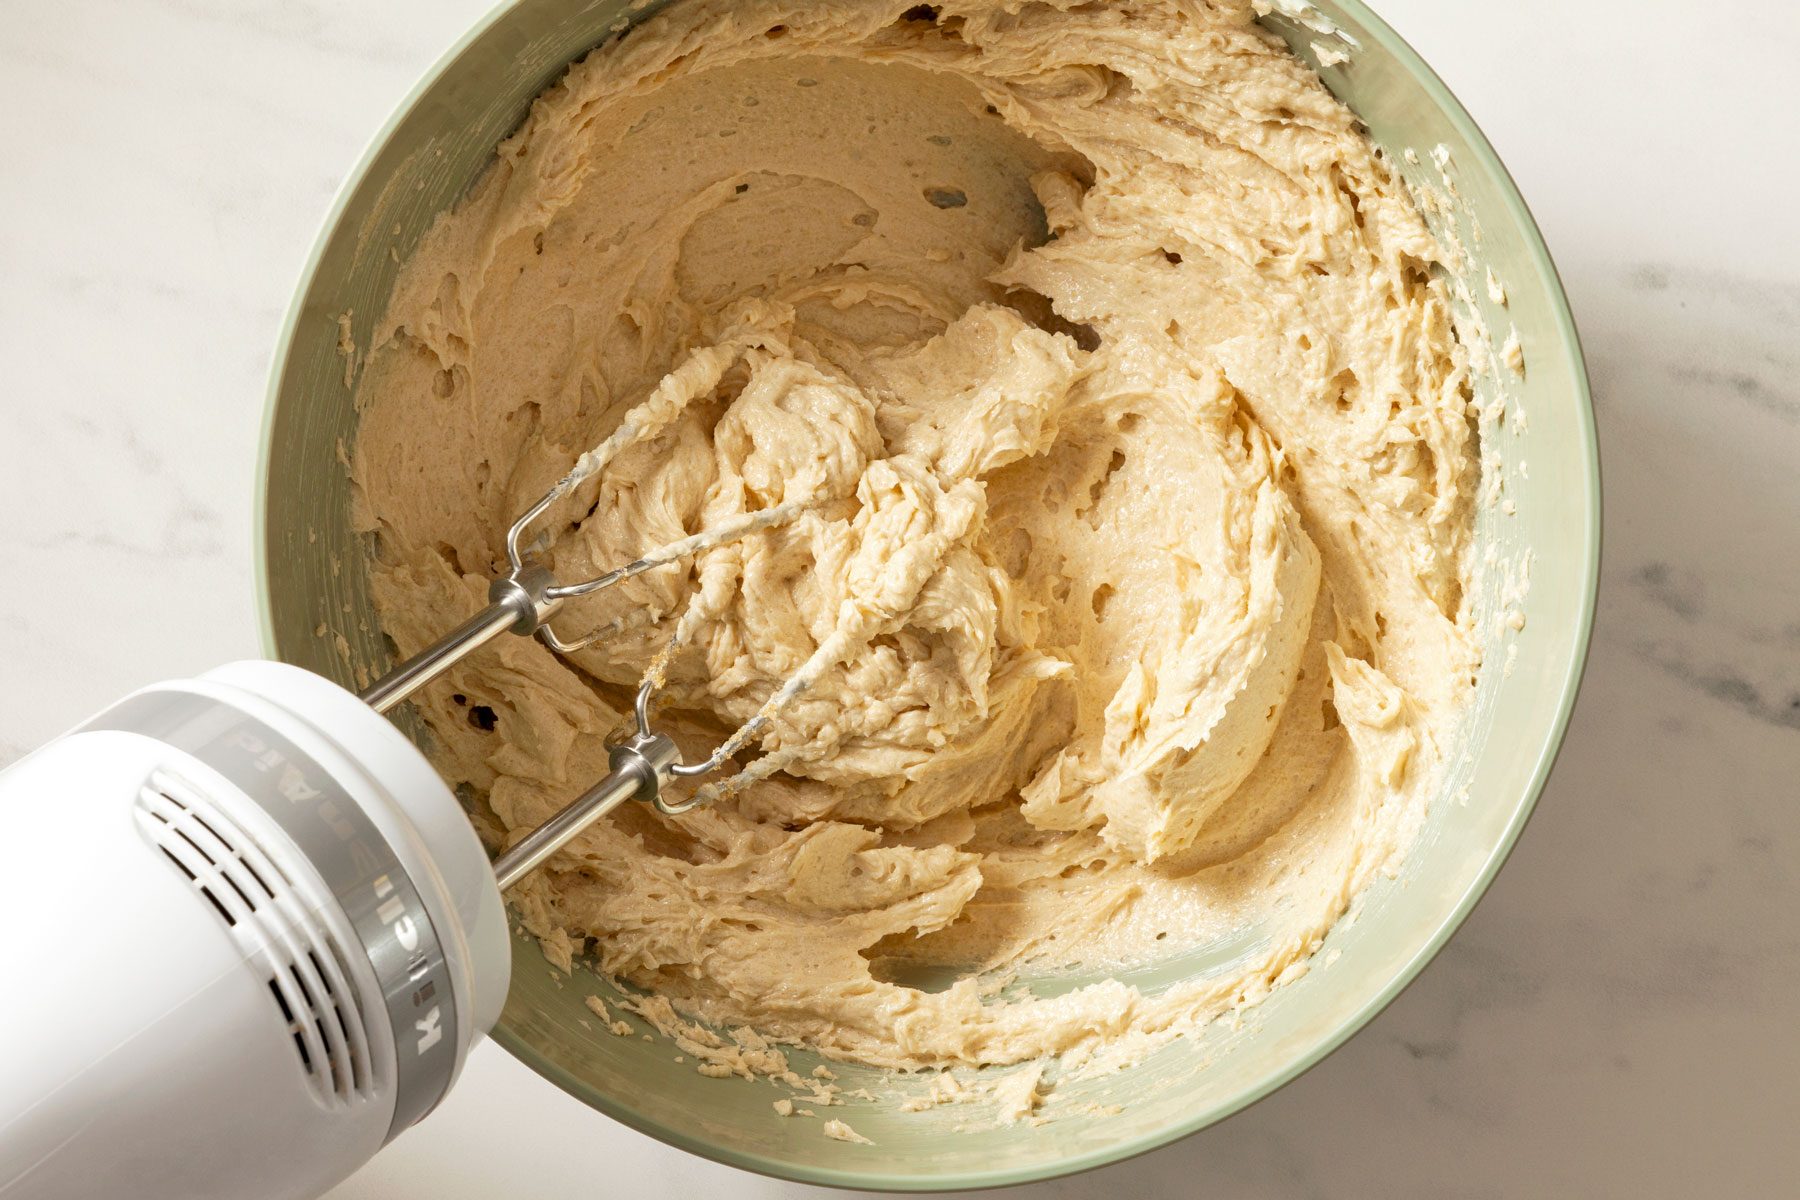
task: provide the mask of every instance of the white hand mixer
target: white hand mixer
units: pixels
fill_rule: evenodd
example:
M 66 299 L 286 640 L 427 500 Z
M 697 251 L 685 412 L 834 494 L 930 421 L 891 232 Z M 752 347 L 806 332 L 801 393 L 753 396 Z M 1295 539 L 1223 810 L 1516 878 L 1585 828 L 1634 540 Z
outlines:
M 598 471 L 633 431 L 624 426 L 514 522 L 505 539 L 510 571 L 492 585 L 488 607 L 358 696 L 296 666 L 246 661 L 134 693 L 0 773 L 0 819 L 16 852 L 0 875 L 0 959 L 19 974 L 0 982 L 0 1197 L 228 1198 L 314 1197 L 343 1178 L 442 1100 L 472 1047 L 499 1017 L 511 970 L 503 892 L 604 813 L 635 797 L 672 815 L 700 803 L 704 793 L 677 803 L 663 793 L 671 779 L 708 774 L 743 750 L 818 672 L 810 663 L 703 761 L 684 763 L 674 742 L 651 728 L 651 704 L 675 643 L 649 669 L 635 697 L 635 731 L 610 747 L 611 773 L 490 864 L 455 797 L 419 751 L 381 715 L 501 633 L 533 634 L 563 653 L 605 634 L 564 642 L 547 624 L 566 602 L 798 516 L 805 505 L 789 501 L 662 547 L 596 579 L 561 585 L 520 545 L 530 524 Z

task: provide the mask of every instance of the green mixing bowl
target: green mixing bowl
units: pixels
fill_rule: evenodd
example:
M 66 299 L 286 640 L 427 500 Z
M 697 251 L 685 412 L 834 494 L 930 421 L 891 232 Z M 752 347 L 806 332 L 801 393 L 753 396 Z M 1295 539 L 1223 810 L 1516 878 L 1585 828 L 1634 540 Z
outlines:
M 1503 862 L 1544 782 L 1570 713 L 1588 641 L 1597 580 L 1599 536 L 1598 461 L 1587 384 L 1575 328 L 1548 253 L 1520 195 L 1474 123 L 1417 54 L 1356 0 L 1312 6 L 1283 1 L 1265 22 L 1312 64 L 1347 50 L 1348 62 L 1320 67 L 1325 82 L 1361 116 L 1411 182 L 1443 187 L 1433 149 L 1445 147 L 1457 200 L 1448 216 L 1471 251 L 1467 293 L 1498 339 L 1516 328 L 1528 371 L 1504 387 L 1530 419 L 1483 430 L 1505 468 L 1512 513 L 1484 506 L 1478 517 L 1479 552 L 1495 563 L 1476 602 L 1488 658 L 1458 756 L 1400 876 L 1370 889 L 1356 921 L 1339 924 L 1309 974 L 1276 992 L 1241 1025 L 1166 1046 L 1123 1074 L 1058 1087 L 1047 1125 L 994 1127 L 977 1108 L 958 1106 L 911 1114 L 856 1101 L 833 1111 L 876 1144 L 850 1145 L 821 1137 L 820 1121 L 778 1117 L 769 1083 L 703 1078 L 664 1041 L 611 1036 L 581 1003 L 607 985 L 586 973 L 558 981 L 530 940 L 516 944 L 511 993 L 494 1038 L 542 1075 L 602 1112 L 669 1143 L 756 1172 L 818 1183 L 901 1190 L 972 1188 L 1047 1178 L 1122 1159 L 1205 1127 L 1267 1094 L 1323 1058 L 1392 1000 L 1457 928 Z M 340 315 L 349 314 L 350 340 L 365 347 L 399 268 L 433 218 L 461 196 L 543 88 L 621 21 L 641 19 L 623 0 L 518 0 L 493 10 L 431 69 L 375 139 L 339 195 L 301 280 L 274 359 L 261 461 L 258 584 L 267 651 L 348 684 L 357 667 L 378 674 L 389 658 L 372 611 L 362 549 L 349 526 L 345 453 L 357 425 L 340 339 Z M 1525 556 L 1529 555 L 1528 625 L 1520 632 L 1499 619 Z M 1132 974 L 1148 989 L 1205 969 L 1201 951 Z M 893 1088 L 866 1072 L 838 1067 L 842 1085 Z M 1487 267 L 1505 284 L 1506 306 L 1491 303 L 1484 281 Z M 1116 1116 L 1082 1108 L 1123 1103 Z M 817 1060 L 794 1055 L 803 1074 Z

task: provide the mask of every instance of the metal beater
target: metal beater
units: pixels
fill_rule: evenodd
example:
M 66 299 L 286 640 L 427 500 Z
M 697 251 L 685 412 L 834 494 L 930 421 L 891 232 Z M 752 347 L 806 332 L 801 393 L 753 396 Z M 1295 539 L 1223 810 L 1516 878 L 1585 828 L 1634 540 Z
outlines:
M 753 512 L 721 526 L 665 544 L 616 569 L 579 583 L 561 584 L 523 548 L 527 529 L 548 510 L 601 470 L 627 442 L 640 437 L 643 429 L 630 419 L 598 449 L 585 455 L 509 528 L 504 542 L 510 570 L 489 587 L 489 605 L 359 694 L 364 702 L 384 714 L 502 633 L 532 636 L 560 654 L 579 650 L 613 630 L 608 626 L 573 641 L 563 640 L 548 624 L 566 602 L 598 593 L 645 572 L 793 520 L 808 507 L 796 501 Z M 645 673 L 634 702 L 635 731 L 609 746 L 610 771 L 606 776 L 493 861 L 498 886 L 505 891 L 597 819 L 630 798 L 646 801 L 668 816 L 687 811 L 708 799 L 704 792 L 679 803 L 666 799 L 661 789 L 673 778 L 697 778 L 718 769 L 768 726 L 773 716 L 811 682 L 806 671 L 787 681 L 754 717 L 742 724 L 703 761 L 683 763 L 676 743 L 651 727 L 651 704 L 679 640 L 679 634 Z

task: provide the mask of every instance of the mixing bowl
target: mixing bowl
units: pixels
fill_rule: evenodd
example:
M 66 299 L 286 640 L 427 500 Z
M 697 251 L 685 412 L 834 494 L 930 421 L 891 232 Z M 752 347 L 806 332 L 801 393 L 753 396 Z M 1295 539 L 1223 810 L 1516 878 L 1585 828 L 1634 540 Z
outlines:
M 1573 323 L 1548 253 L 1516 189 L 1474 123 L 1416 54 L 1360 3 L 1280 4 L 1265 20 L 1356 111 L 1408 180 L 1450 200 L 1441 215 L 1469 249 L 1467 298 L 1499 339 L 1515 328 L 1527 365 L 1522 379 L 1502 370 L 1481 381 L 1484 401 L 1498 385 L 1529 418 L 1483 429 L 1506 474 L 1508 504 L 1481 507 L 1477 551 L 1489 562 L 1476 603 L 1487 657 L 1457 756 L 1401 873 L 1367 892 L 1355 922 L 1340 922 L 1306 976 L 1280 989 L 1239 1024 L 1165 1046 L 1125 1073 L 1061 1086 L 1046 1126 L 995 1126 L 964 1106 L 913 1114 L 856 1102 L 836 1111 L 875 1145 L 846 1144 L 821 1137 L 819 1122 L 778 1117 L 769 1083 L 703 1078 L 664 1041 L 611 1036 L 582 1004 L 605 983 L 585 973 L 557 981 L 532 942 L 517 942 L 510 998 L 493 1037 L 543 1076 L 604 1113 L 676 1146 L 761 1173 L 826 1184 L 908 1190 L 983 1187 L 1055 1176 L 1127 1157 L 1206 1126 L 1260 1098 L 1317 1062 L 1373 1016 L 1413 978 L 1462 921 L 1505 859 L 1543 784 L 1572 706 L 1589 634 L 1598 567 L 1598 464 L 1585 373 Z M 344 347 L 365 347 L 402 261 L 436 214 L 458 200 L 539 91 L 622 22 L 643 19 L 622 0 L 522 0 L 497 8 L 443 57 L 388 121 L 344 186 L 304 273 L 274 359 L 260 469 L 259 598 L 268 652 L 346 683 L 388 662 L 350 510 L 344 454 L 357 429 Z M 1149 990 L 1220 964 L 1203 948 L 1134 972 L 1131 981 Z M 1525 628 L 1501 619 L 1528 569 Z M 871 1082 L 872 1073 L 838 1067 L 846 1090 Z M 1505 305 L 1495 303 L 1484 284 L 1489 267 L 1504 285 Z M 1064 989 L 1087 980 L 1065 977 L 1044 986 Z M 794 1055 L 803 1074 L 817 1060 Z

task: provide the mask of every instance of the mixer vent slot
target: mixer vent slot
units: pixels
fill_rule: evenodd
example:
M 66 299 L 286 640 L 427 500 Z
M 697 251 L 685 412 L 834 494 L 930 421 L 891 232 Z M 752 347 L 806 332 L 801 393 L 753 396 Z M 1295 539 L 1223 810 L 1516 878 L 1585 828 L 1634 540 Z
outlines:
M 299 1063 L 319 1101 L 335 1107 L 372 1094 L 370 1038 L 342 949 L 269 849 L 196 788 L 161 771 L 139 794 L 135 814 L 139 829 L 218 915 L 253 969 L 265 973 L 273 1010 L 291 1036 Z

